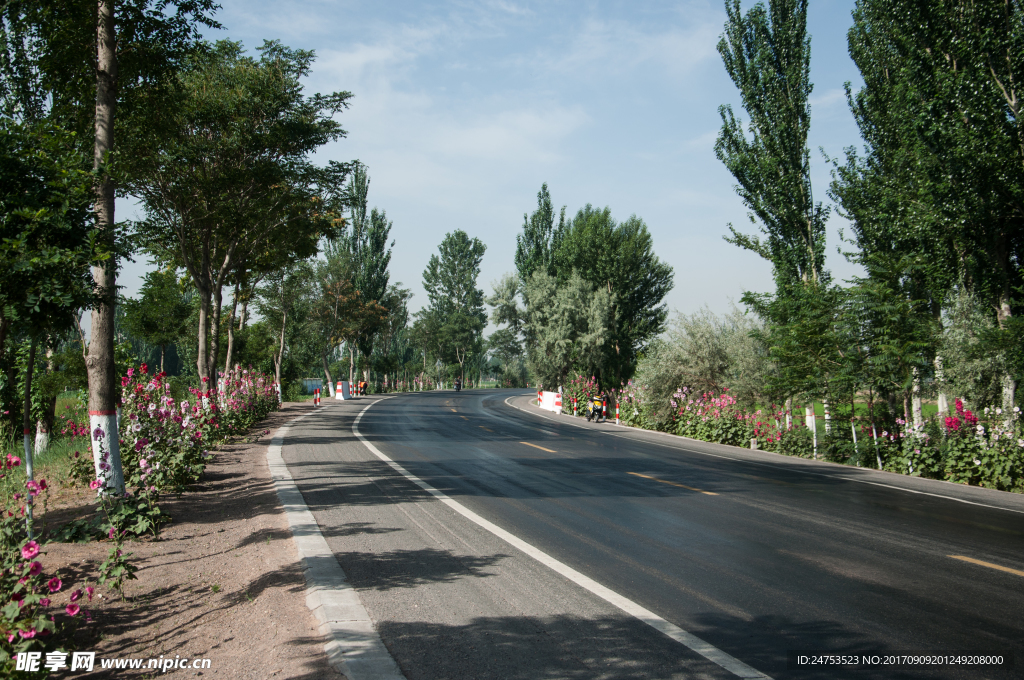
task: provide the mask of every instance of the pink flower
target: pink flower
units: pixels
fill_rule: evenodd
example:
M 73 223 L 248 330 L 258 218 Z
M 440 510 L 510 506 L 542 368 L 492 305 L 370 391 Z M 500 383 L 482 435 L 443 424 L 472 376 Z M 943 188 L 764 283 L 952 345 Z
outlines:
M 73 617 L 77 615 L 80 610 L 80 606 L 76 603 L 71 603 L 66 606 L 65 610 L 68 615 Z
M 77 589 L 71 593 L 70 598 L 70 602 L 74 602 L 81 598 L 82 593 L 82 589 Z M 91 593 L 90 598 L 91 600 Z
M 49 598 L 40 598 L 40 605 L 44 607 L 48 607 L 49 606 L 51 602 Z
M 42 572 L 42 567 L 41 563 L 37 561 L 33 561 L 30 565 L 28 575 L 35 576 Z
M 31 639 L 35 637 L 36 631 L 34 627 L 27 631 L 23 630 L 19 630 L 18 633 L 23 639 Z
M 29 560 L 35 557 L 39 554 L 39 544 L 33 540 L 24 545 L 21 550 L 22 558 L 26 560 Z
M 102 480 L 97 479 L 91 481 L 89 485 L 90 489 L 93 490 L 99 489 L 103 484 Z
M 94 591 L 94 587 L 90 586 L 89 586 L 85 588 L 89 601 L 92 599 Z
M 57 577 L 52 577 L 48 582 L 48 587 L 50 592 L 53 593 L 60 591 L 62 587 L 62 583 L 61 579 Z

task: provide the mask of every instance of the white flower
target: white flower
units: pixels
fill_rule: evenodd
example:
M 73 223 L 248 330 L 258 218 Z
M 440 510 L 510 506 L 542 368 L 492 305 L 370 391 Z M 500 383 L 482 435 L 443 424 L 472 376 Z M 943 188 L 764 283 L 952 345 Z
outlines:
M 136 422 L 132 425 L 132 430 L 137 433 L 141 431 L 142 427 L 140 423 Z
M 979 465 L 980 467 L 981 461 L 978 459 L 974 459 L 974 461 L 975 465 Z
M 997 415 L 1001 415 L 1002 414 L 1002 410 L 1001 408 L 997 408 L 996 407 L 995 412 Z

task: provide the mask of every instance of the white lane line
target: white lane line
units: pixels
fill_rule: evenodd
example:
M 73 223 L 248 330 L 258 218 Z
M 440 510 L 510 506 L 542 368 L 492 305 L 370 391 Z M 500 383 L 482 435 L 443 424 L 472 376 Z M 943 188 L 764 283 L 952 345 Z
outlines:
M 732 461 L 802 474 L 887 488 L 914 494 L 929 496 L 977 506 L 1020 514 L 1024 514 L 1023 510 L 991 505 L 950 496 L 907 488 L 883 483 L 860 479 L 849 476 L 834 475 L 800 469 L 795 465 L 776 465 L 765 462 L 753 461 L 748 459 L 712 453 L 686 448 L 684 452 Z M 680 445 L 638 439 L 625 433 L 609 432 L 585 427 L 568 421 L 566 424 L 596 433 L 623 438 L 672 449 L 677 451 L 681 449 Z M 509 406 L 525 413 L 558 422 L 564 422 L 547 416 L 543 414 L 525 410 L 508 402 L 509 398 L 504 401 Z M 857 468 L 851 468 L 851 475 L 858 474 L 869 474 L 874 471 L 864 469 L 860 472 L 852 472 Z M 671 434 L 651 431 L 650 434 L 661 434 L 667 436 L 675 436 Z
M 374 402 L 365 407 L 354 420 L 352 430 L 355 436 L 377 457 L 407 479 L 463 516 L 574 583 L 685 646 L 738 677 L 771 680 L 771 678 L 625 597 L 593 580 L 516 536 L 485 519 L 409 472 L 380 451 L 359 432 L 358 423 Z

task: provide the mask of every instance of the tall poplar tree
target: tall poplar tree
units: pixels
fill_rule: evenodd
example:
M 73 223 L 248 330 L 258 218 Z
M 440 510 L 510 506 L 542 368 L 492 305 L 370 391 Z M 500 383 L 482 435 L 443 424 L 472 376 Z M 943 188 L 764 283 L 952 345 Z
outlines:
M 810 124 L 810 39 L 807 33 L 807 0 L 769 0 L 767 9 L 762 2 L 743 15 L 739 0 L 726 0 L 727 22 L 718 48 L 729 76 L 737 86 L 744 109 L 750 118 L 746 128 L 727 104 L 719 108 L 723 126 L 715 146 L 716 154 L 738 182 L 736 190 L 749 210 L 751 221 L 759 224 L 763 237 L 739 233 L 731 224 L 727 241 L 756 253 L 771 263 L 776 284 L 775 298 L 748 293 L 742 298 L 769 322 L 768 333 L 780 376 L 800 375 L 785 392 L 787 397 L 806 392 L 810 385 L 821 385 L 813 390 L 827 397 L 829 364 L 822 353 L 808 347 L 808 356 L 797 359 L 789 342 L 790 338 L 823 334 L 821 329 L 807 327 L 808 317 L 798 312 L 796 300 L 826 302 L 829 277 L 824 268 L 825 230 L 828 210 L 814 199 L 810 174 L 810 155 L 807 140 Z M 814 366 L 819 375 L 807 375 L 808 366 Z M 793 364 L 791 372 L 785 364 Z
M 882 206 L 901 205 L 910 218 L 893 220 L 876 231 L 902 241 L 930 265 L 926 281 L 932 298 L 938 298 L 954 284 L 988 305 L 998 326 L 1011 335 L 1017 313 L 1014 292 L 1022 283 L 1021 264 L 1024 251 L 1024 129 L 1021 84 L 1024 74 L 1024 4 L 1017 0 L 1002 2 L 970 2 L 966 0 L 859 0 L 854 13 L 854 25 L 849 34 L 850 52 L 864 77 L 865 85 L 850 100 L 867 144 L 864 160 L 850 164 L 837 189 L 844 206 L 856 219 L 857 225 L 871 225 L 870 206 L 857 205 L 866 188 L 889 200 Z M 1003 407 L 1009 409 L 1014 405 L 1017 375 L 1010 371 L 1003 378 Z
M 807 140 L 810 123 L 809 97 L 813 88 L 809 80 L 810 40 L 806 28 L 807 0 L 770 0 L 767 10 L 761 2 L 744 15 L 739 0 L 726 0 L 727 21 L 718 49 L 728 74 L 738 88 L 744 108 L 750 120 L 746 128 L 727 104 L 718 109 L 724 123 L 715 146 L 715 153 L 737 180 L 737 192 L 760 225 L 764 238 L 742 234 L 730 225 L 731 236 L 725 240 L 754 252 L 771 262 L 777 283 L 784 284 L 795 282 L 817 283 L 828 278 L 824 270 L 825 227 L 828 211 L 813 199 L 810 174 L 810 156 Z

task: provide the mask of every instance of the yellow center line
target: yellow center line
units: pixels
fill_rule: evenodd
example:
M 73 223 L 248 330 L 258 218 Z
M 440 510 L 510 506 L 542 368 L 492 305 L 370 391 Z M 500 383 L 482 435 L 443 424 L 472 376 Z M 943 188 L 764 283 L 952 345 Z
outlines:
M 483 426 L 478 426 L 482 429 L 483 429 L 488 432 L 492 432 L 493 434 L 493 430 Z
M 449 409 L 453 412 L 457 412 L 458 411 L 454 408 Z
M 1005 572 L 1024 577 L 1024 571 L 1019 570 L 991 563 L 960 555 L 948 555 L 948 557 Z
M 556 451 L 537 445 L 527 442 L 519 442 L 522 444 L 535 448 L 548 452 L 552 453 L 556 453 Z
M 639 473 L 633 472 L 628 472 L 628 474 L 648 479 L 662 483 L 678 487 L 708 495 L 714 496 L 719 494 L 713 492 L 706 491 L 675 482 L 670 481 Z
M 459 416 L 463 419 L 464 419 L 468 421 L 469 419 L 465 416 Z

